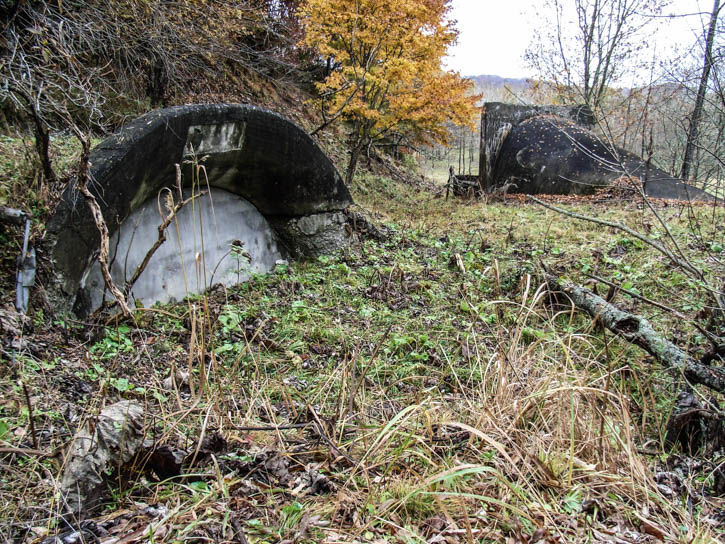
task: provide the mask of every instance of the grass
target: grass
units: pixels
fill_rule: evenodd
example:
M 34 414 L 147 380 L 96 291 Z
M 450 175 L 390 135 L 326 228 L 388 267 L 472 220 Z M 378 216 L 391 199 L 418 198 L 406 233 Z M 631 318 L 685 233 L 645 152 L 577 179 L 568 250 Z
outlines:
M 0 160 L 0 205 L 18 207 L 32 213 L 35 217 L 40 218 L 47 214 L 49 205 L 58 195 L 53 193 L 58 189 L 40 184 L 41 175 L 34 144 L 33 137 L 25 133 L 12 133 L 0 134 L 0 144 L 3 150 Z M 53 135 L 51 139 L 50 160 L 59 178 L 66 179 L 74 172 L 80 155 L 80 145 L 72 135 Z M 93 138 L 93 144 L 97 143 L 99 139 Z
M 714 460 L 699 460 L 701 469 L 681 474 L 683 484 L 672 497 L 663 493 L 654 477 L 688 457 L 664 444 L 664 431 L 679 380 L 658 367 L 639 350 L 594 330 L 590 318 L 546 306 L 539 262 L 579 282 L 594 272 L 692 315 L 703 310 L 703 286 L 683 276 L 649 248 L 614 231 L 572 220 L 515 199 L 490 204 L 450 200 L 377 176 L 362 173 L 353 187 L 355 201 L 389 233 L 385 241 L 355 238 L 346 252 L 284 267 L 232 289 L 219 289 L 180 305 L 138 310 L 134 322 L 93 326 L 36 312 L 24 336 L 30 346 L 0 376 L 0 439 L 5 447 L 31 447 L 29 424 L 31 413 L 41 451 L 54 452 L 102 407 L 122 398 L 137 400 L 146 407 L 148 434 L 154 441 L 199 457 L 185 466 L 186 477 L 163 480 L 148 472 L 115 474 L 108 506 L 94 517 L 97 524 L 118 537 L 133 533 L 152 542 L 213 541 L 286 542 L 599 542 L 617 536 L 625 541 L 657 537 L 669 542 L 713 542 L 723 538 L 723 527 L 714 520 L 723 512 L 723 499 L 709 495 Z M 57 491 L 64 456 L 5 455 L 0 485 L 1 538 L 32 542 L 63 530 Z M 723 252 L 722 209 L 660 207 L 692 261 L 705 265 Z M 666 313 L 620 294 L 615 303 L 645 315 L 666 335 L 696 353 L 705 343 L 693 329 Z M 660 234 L 650 217 L 634 205 L 579 202 L 568 207 Z M 688 228 L 693 217 L 699 219 L 706 246 Z M 208 446 L 212 436 L 221 437 L 223 447 Z M 163 381 L 178 372 L 175 386 Z

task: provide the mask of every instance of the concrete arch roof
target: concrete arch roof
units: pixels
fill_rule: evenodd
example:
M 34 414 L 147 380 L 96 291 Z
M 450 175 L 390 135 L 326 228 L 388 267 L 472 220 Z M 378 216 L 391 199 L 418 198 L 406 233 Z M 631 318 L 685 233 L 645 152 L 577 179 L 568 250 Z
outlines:
M 265 216 L 271 219 L 291 218 L 342 210 L 352 204 L 351 196 L 331 161 L 303 130 L 279 114 L 255 106 L 235 104 L 202 104 L 172 107 L 148 113 L 129 123 L 94 148 L 90 156 L 92 182 L 89 186 L 97 198 L 112 235 L 124 219 L 163 187 L 175 185 L 175 164 L 186 163 L 184 180 L 189 179 L 190 144 L 206 170 L 210 184 L 246 198 Z M 100 239 L 88 207 L 72 183 L 66 190 L 56 211 L 48 225 L 55 271 L 59 277 L 61 290 L 71 297 L 77 290 L 81 276 L 98 247 Z

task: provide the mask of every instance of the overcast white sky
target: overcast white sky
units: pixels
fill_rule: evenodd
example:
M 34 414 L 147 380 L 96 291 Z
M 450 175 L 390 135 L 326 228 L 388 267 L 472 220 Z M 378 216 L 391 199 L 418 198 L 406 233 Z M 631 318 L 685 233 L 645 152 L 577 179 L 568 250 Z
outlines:
M 451 55 L 446 60 L 446 67 L 458 71 L 467 76 L 471 75 L 490 74 L 505 77 L 530 77 L 535 75 L 524 64 L 523 55 L 532 35 L 532 30 L 536 23 L 532 6 L 532 0 L 452 0 L 452 17 L 458 21 L 459 43 L 450 51 Z M 662 30 L 657 33 L 658 50 L 664 54 L 664 47 L 675 45 L 685 51 L 691 47 L 694 40 L 693 28 L 701 24 L 700 17 L 661 20 Z M 701 12 L 709 12 L 712 6 L 712 0 L 673 0 L 665 12 L 677 14 Z

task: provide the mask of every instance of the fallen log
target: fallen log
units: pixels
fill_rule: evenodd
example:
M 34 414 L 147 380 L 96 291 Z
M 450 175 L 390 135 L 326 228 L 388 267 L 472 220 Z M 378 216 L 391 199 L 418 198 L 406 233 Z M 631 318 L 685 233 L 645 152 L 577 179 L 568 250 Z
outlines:
M 725 392 L 725 369 L 704 365 L 656 332 L 646 318 L 623 311 L 584 287 L 562 280 L 550 274 L 545 275 L 550 292 L 560 292 L 566 294 L 574 305 L 598 320 L 605 327 L 625 340 L 642 348 L 662 364 L 681 373 L 689 383 L 703 385 L 721 393 Z

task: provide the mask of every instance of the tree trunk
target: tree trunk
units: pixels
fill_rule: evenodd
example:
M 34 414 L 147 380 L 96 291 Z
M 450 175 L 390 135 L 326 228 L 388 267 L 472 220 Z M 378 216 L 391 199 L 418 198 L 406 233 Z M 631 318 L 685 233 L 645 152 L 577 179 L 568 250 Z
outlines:
M 358 162 L 363 150 L 365 146 L 363 143 L 358 142 L 353 146 L 347 168 L 346 174 L 345 181 L 348 186 L 352 183 Z
M 31 110 L 34 126 L 36 151 L 40 161 L 45 183 L 55 183 L 56 177 L 50 156 L 50 142 L 49 131 L 35 107 L 31 105 Z
M 690 122 L 689 130 L 680 177 L 684 180 L 688 180 L 690 176 L 694 152 L 699 136 L 699 127 L 711 69 L 713 65 L 712 49 L 716 31 L 717 18 L 720 8 L 720 0 L 714 0 L 705 47 L 705 56 L 703 69 L 695 104 Z
M 359 159 L 365 149 L 370 144 L 369 131 L 369 127 L 366 121 L 355 120 L 353 124 L 353 128 L 350 137 L 350 146 L 351 152 L 345 177 L 345 183 L 349 186 L 353 181 Z

